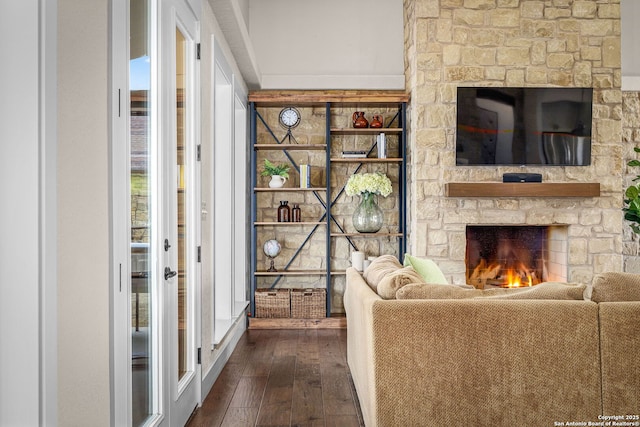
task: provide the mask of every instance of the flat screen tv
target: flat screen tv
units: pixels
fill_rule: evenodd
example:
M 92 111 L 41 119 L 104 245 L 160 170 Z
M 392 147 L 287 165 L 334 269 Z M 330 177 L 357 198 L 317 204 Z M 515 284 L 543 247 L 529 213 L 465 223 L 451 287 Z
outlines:
M 503 88 L 457 87 L 456 165 L 549 165 L 562 166 L 573 165 L 580 166 L 589 165 L 591 161 L 591 137 L 593 88 Z

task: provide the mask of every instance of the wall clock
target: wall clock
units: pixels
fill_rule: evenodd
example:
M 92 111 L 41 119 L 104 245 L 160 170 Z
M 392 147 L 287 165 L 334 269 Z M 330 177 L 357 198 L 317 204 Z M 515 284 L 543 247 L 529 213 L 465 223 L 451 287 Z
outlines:
M 292 107 L 287 107 L 282 109 L 279 115 L 279 120 L 282 126 L 289 129 L 295 128 L 300 122 L 301 117 L 300 113 L 296 108 Z

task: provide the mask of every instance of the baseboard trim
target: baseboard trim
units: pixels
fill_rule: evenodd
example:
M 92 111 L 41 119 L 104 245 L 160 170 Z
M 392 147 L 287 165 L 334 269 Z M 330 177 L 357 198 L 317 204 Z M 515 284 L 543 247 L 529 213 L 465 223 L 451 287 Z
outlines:
M 247 328 L 247 322 L 246 315 L 241 315 L 234 323 L 223 339 L 216 347 L 213 351 L 218 353 L 212 365 L 202 379 L 201 386 L 201 399 L 200 406 L 206 398 L 230 357 L 238 342 Z

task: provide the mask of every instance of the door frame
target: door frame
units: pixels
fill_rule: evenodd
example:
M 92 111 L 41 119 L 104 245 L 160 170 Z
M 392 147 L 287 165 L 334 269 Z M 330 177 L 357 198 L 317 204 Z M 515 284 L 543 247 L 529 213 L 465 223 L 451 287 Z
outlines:
M 127 235 L 130 219 L 121 212 L 130 212 L 130 191 L 128 158 L 130 150 L 129 129 L 129 82 L 128 73 L 129 51 L 129 0 L 111 1 L 111 53 L 110 106 L 111 132 L 110 155 L 111 187 L 111 212 L 110 237 L 112 241 L 110 255 L 111 278 L 110 309 L 111 334 L 110 339 L 111 391 L 111 405 L 112 425 L 131 426 L 131 406 L 131 329 L 128 287 L 128 278 L 130 274 L 129 247 L 131 238 Z

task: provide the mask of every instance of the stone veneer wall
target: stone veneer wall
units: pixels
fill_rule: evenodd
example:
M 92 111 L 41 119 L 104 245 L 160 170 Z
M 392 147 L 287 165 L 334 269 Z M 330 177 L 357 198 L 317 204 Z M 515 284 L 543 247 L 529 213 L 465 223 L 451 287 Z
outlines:
M 620 13 L 618 0 L 573 1 L 569 0 L 405 0 L 405 41 L 407 89 L 410 93 L 410 250 L 415 254 L 432 258 L 440 265 L 448 279 L 456 283 L 464 282 L 465 228 L 466 224 L 563 224 L 569 226 L 569 281 L 590 282 L 595 272 L 623 270 L 623 233 L 625 244 L 629 239 L 621 213 L 623 178 L 628 150 L 622 143 L 623 97 L 620 88 Z M 527 167 L 526 172 L 542 173 L 544 182 L 600 182 L 601 198 L 449 198 L 445 196 L 445 182 L 500 182 L 503 173 L 521 171 L 512 167 L 455 167 L 456 87 L 460 85 L 473 86 L 557 86 L 594 88 L 592 164 L 587 167 Z

